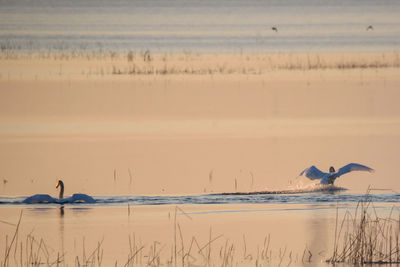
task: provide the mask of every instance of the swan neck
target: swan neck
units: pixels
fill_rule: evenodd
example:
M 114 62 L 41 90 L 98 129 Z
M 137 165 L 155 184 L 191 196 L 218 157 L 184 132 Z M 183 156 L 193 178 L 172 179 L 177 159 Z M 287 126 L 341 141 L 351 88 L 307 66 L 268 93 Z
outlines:
M 59 199 L 62 199 L 63 198 L 64 190 L 64 184 L 62 183 L 60 183 L 60 186 Z

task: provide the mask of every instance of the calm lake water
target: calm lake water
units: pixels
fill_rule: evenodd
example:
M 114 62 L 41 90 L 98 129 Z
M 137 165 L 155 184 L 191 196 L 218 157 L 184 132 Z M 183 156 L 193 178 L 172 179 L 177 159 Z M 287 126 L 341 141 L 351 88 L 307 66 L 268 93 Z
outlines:
M 228 193 L 196 195 L 170 196 L 95 196 L 96 204 L 74 203 L 69 205 L 80 207 L 88 205 L 89 207 L 98 206 L 124 206 L 129 205 L 136 206 L 159 205 L 188 205 L 219 204 L 223 205 L 236 204 L 296 204 L 307 205 L 330 204 L 342 203 L 355 204 L 361 201 L 372 201 L 378 203 L 398 203 L 400 198 L 400 193 L 372 194 L 368 195 L 364 194 L 350 193 L 344 193 L 345 189 L 337 187 L 333 190 L 323 191 L 317 189 L 315 193 L 310 193 L 309 189 L 303 190 L 286 190 L 281 192 L 277 191 L 250 192 L 242 193 L 238 192 L 234 193 Z M 27 205 L 22 202 L 26 197 L 0 197 L 0 205 Z M 56 207 L 60 204 L 42 204 Z M 294 193 L 286 193 L 291 191 Z
M 184 247 L 193 256 L 185 263 L 202 264 L 203 259 L 199 250 L 213 240 L 210 255 L 213 264 L 221 263 L 226 247 L 233 247 L 232 260 L 242 266 L 254 266 L 257 259 L 264 266 L 276 266 L 282 263 L 289 266 L 332 266 L 324 261 L 332 256 L 337 222 L 352 225 L 352 218 L 359 217 L 360 213 L 359 201 L 372 200 L 369 211 L 373 217 L 397 219 L 399 214 L 397 203 L 398 194 L 375 194 L 369 195 L 341 193 L 275 194 L 235 195 L 159 196 L 119 196 L 95 197 L 98 202 L 94 204 L 68 204 L 63 206 L 52 204 L 23 205 L 20 198 L 2 197 L 0 207 L 1 220 L 0 225 L 0 239 L 10 241 L 21 213 L 22 217 L 17 240 L 19 246 L 15 253 L 12 248 L 11 264 L 17 261 L 22 246 L 24 261 L 32 238 L 35 252 L 40 243 L 43 249 L 41 253 L 41 262 L 45 264 L 48 258 L 51 263 L 61 254 L 62 264 L 77 265 L 94 254 L 97 258 L 97 248 L 101 250 L 100 258 L 103 265 L 124 266 L 133 251 L 143 248 L 134 266 L 144 266 L 155 254 L 160 257 L 160 263 L 166 266 L 170 262 L 175 246 Z M 268 259 L 261 260 L 260 251 L 267 251 Z M 5 242 L 1 242 L 0 248 L 3 252 Z
M 11 252 L 13 262 L 19 259 L 21 245 L 24 260 L 30 243 L 41 245 L 42 264 L 50 254 L 53 263 L 61 254 L 64 266 L 71 266 L 102 250 L 103 266 L 124 266 L 133 248 L 143 248 L 138 266 L 152 265 L 156 255 L 167 265 L 176 246 L 185 250 L 192 248 L 193 256 L 203 260 L 202 247 L 208 249 L 212 259 L 218 261 L 232 244 L 238 266 L 253 265 L 269 239 L 270 266 L 307 265 L 304 261 L 309 249 L 313 255 L 309 266 L 321 266 L 332 253 L 337 218 L 358 211 L 360 200 L 371 200 L 371 214 L 398 219 L 399 193 L 398 173 L 399 129 L 398 82 L 378 69 L 339 71 L 333 79 L 325 76 L 329 71 L 319 71 L 307 81 L 309 73 L 297 72 L 305 81 L 282 85 L 282 81 L 293 79 L 293 72 L 286 72 L 282 79 L 268 82 L 268 74 L 258 83 L 250 84 L 247 75 L 240 82 L 218 83 L 211 74 L 196 83 L 186 76 L 176 82 L 145 77 L 136 82 L 113 77 L 108 81 L 82 77 L 71 81 L 67 75 L 41 81 L 5 80 L 1 83 L 2 106 L 0 135 L 0 264 L 14 234 L 21 211 L 22 217 L 17 240 L 18 248 Z M 0 48 L 4 54 L 21 52 L 78 53 L 149 52 L 154 53 L 323 53 L 400 52 L 400 0 L 358 0 L 208 1 L 102 1 L 0 0 Z M 375 168 L 376 174 L 357 172 L 337 180 L 336 185 L 347 189 L 328 192 L 311 190 L 296 178 L 300 171 L 314 163 L 326 172 L 331 164 L 338 168 L 350 162 L 358 162 Z M 65 196 L 84 192 L 96 198 L 96 204 L 23 204 L 24 197 L 39 193 L 57 195 L 55 187 L 57 179 L 63 179 L 66 185 Z M 369 186 L 373 189 L 368 197 L 364 194 Z M 237 194 L 255 191 L 260 191 L 256 194 Z
M 209 1 L 187 0 L 106 1 L 86 0 L 80 1 L 42 0 L 38 1 L 10 0 L 1 0 L 0 5 L 0 42 L 2 50 L 6 52 L 75 52 L 79 53 L 92 52 L 100 53 L 121 52 L 143 52 L 148 49 L 152 53 L 310 53 L 321 52 L 325 53 L 338 52 L 398 52 L 400 43 L 400 2 L 395 0 L 369 0 L 363 1 L 353 0 L 343 1 L 301 0 L 233 1 L 227 0 Z M 371 25 L 374 29 L 366 30 Z M 276 26 L 277 32 L 271 29 Z

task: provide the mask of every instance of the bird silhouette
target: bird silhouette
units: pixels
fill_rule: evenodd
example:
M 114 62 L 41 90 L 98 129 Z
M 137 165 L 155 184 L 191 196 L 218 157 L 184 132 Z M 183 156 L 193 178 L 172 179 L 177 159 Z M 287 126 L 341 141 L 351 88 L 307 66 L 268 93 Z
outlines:
M 323 172 L 316 167 L 314 165 L 308 168 L 307 168 L 300 173 L 299 176 L 304 176 L 310 179 L 311 180 L 320 180 L 321 185 L 322 184 L 333 184 L 336 179 L 343 175 L 352 171 L 364 171 L 373 172 L 375 171 L 371 168 L 360 164 L 355 163 L 351 163 L 344 166 L 337 171 L 335 171 L 334 167 L 330 167 L 329 172 L 330 173 L 327 173 Z
M 74 194 L 70 197 L 64 198 L 64 185 L 63 181 L 59 180 L 57 184 L 56 189 L 60 187 L 59 198 L 54 198 L 47 194 L 37 194 L 29 197 L 24 200 L 23 203 L 27 204 L 48 203 L 55 203 L 59 204 L 72 203 L 81 202 L 90 203 L 94 203 L 97 201 L 90 196 L 85 194 Z

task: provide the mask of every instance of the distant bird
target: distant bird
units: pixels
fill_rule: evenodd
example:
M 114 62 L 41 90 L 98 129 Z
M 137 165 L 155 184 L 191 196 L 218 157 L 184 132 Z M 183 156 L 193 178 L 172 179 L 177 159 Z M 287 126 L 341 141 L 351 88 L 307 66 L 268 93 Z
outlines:
M 59 198 L 54 198 L 47 194 L 37 194 L 29 197 L 24 200 L 23 203 L 27 204 L 48 203 L 55 203 L 59 204 L 72 203 L 79 202 L 94 203 L 97 201 L 92 197 L 85 194 L 73 194 L 73 196 L 65 198 L 63 197 L 64 191 L 64 185 L 63 181 L 59 180 L 56 186 L 56 188 L 60 187 Z
M 271 26 L 271 30 L 275 31 L 277 34 L 278 30 L 277 27 L 273 26 L 272 28 Z
M 346 165 L 341 168 L 336 172 L 334 168 L 335 167 L 330 167 L 329 172 L 330 173 L 327 173 L 320 171 L 317 167 L 313 166 L 307 168 L 300 173 L 299 176 L 305 176 L 311 180 L 320 180 L 320 183 L 326 185 L 330 184 L 332 185 L 336 179 L 340 177 L 342 175 L 348 173 L 352 171 L 363 171 L 374 172 L 374 170 L 373 169 L 363 165 L 355 163 L 351 163 L 347 165 Z
M 372 25 L 369 25 L 366 29 L 366 31 L 373 30 L 374 29 Z

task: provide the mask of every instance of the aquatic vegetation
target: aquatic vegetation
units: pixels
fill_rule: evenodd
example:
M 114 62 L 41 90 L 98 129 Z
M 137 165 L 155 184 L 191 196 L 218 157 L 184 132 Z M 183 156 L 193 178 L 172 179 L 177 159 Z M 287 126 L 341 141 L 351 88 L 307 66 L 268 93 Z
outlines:
M 50 65 L 58 76 L 79 73 L 84 76 L 126 75 L 127 76 L 150 75 L 238 75 L 265 75 L 275 71 L 303 71 L 326 70 L 355 70 L 400 68 L 400 54 L 396 53 L 370 54 L 356 54 L 352 55 L 340 54 L 314 54 L 282 55 L 276 54 L 254 55 L 242 55 L 238 54 L 230 55 L 184 54 L 153 54 L 150 50 L 140 51 L 130 51 L 126 54 L 121 54 L 111 51 L 107 53 L 73 52 L 57 52 L 22 54 L 15 53 L 7 48 L 6 52 L 0 50 L 0 59 L 7 61 L 27 62 L 31 61 Z M 79 61 L 79 66 L 72 64 Z M 73 65 L 71 72 L 68 68 Z
M 260 244 L 249 244 L 244 233 L 241 240 L 231 240 L 222 234 L 215 233 L 211 226 L 206 236 L 189 236 L 185 235 L 183 220 L 192 221 L 192 216 L 176 205 L 175 212 L 168 215 L 171 219 L 171 242 L 155 240 L 152 242 L 142 243 L 141 237 L 134 234 L 127 236 L 128 246 L 126 258 L 116 258 L 112 265 L 119 266 L 239 266 L 247 265 L 264 266 L 286 266 L 316 261 L 317 253 L 309 250 L 306 244 L 303 253 L 294 252 L 287 246 L 277 248 L 269 234 L 262 239 Z M 394 208 L 384 219 L 378 216 L 372 201 L 372 196 L 367 194 L 364 200 L 359 202 L 353 214 L 347 211 L 342 221 L 336 216 L 335 238 L 331 257 L 327 260 L 327 264 L 345 263 L 354 264 L 389 263 L 400 263 L 400 257 L 400 219 L 394 219 Z M 31 232 L 26 236 L 22 236 L 20 227 L 23 217 L 21 212 L 13 233 L 10 238 L 6 236 L 4 258 L 0 258 L 0 266 L 101 266 L 108 264 L 113 255 L 107 255 L 104 245 L 107 240 L 101 240 L 88 246 L 84 236 L 75 253 L 68 249 L 64 251 L 58 251 L 51 247 L 43 238 L 37 237 Z M 127 217 L 132 216 L 128 203 Z
M 21 211 L 18 222 L 16 225 L 15 231 L 10 243 L 8 243 L 8 238 L 6 238 L 6 243 L 4 257 L 5 258 L 0 260 L 0 266 L 60 266 L 62 263 L 65 267 L 65 252 L 61 252 L 53 253 L 51 247 L 48 247 L 45 241 L 41 238 L 37 238 L 32 234 L 28 234 L 23 241 L 19 241 L 19 231 L 23 212 Z M 102 245 L 102 241 L 98 243 L 97 247 L 89 254 L 86 254 L 85 241 L 83 238 L 83 252 L 82 256 L 75 256 L 75 266 L 101 266 L 103 254 Z
M 312 253 L 306 247 L 302 254 L 295 254 L 287 247 L 274 250 L 270 235 L 265 236 L 262 243 L 257 246 L 257 251 L 250 251 L 244 234 L 243 240 L 236 242 L 228 239 L 221 234 L 215 234 L 211 227 L 207 237 L 186 237 L 176 214 L 190 220 L 192 218 L 177 206 L 173 218 L 173 240 L 169 243 L 160 242 L 156 240 L 146 244 L 141 242 L 141 238 L 134 234 L 128 237 L 128 252 L 125 259 L 116 259 L 111 265 L 116 266 L 239 266 L 247 265 L 266 266 L 287 265 L 312 261 Z M 0 266 L 93 266 L 111 266 L 105 260 L 104 239 L 87 248 L 85 237 L 82 237 L 81 243 L 77 245 L 79 252 L 71 252 L 71 250 L 57 251 L 41 238 L 36 237 L 31 233 L 24 237 L 20 233 L 20 223 L 24 220 L 21 212 L 10 243 L 7 236 L 5 243 L 4 259 L 0 258 Z
M 339 226 L 338 214 L 336 218 L 336 225 L 334 247 L 332 256 L 326 261 L 331 263 L 372 264 L 385 264 L 400 263 L 400 213 L 398 219 L 393 218 L 393 208 L 388 217 L 384 218 L 379 217 L 368 194 L 367 194 L 364 201 L 360 201 L 353 215 L 347 211 Z

